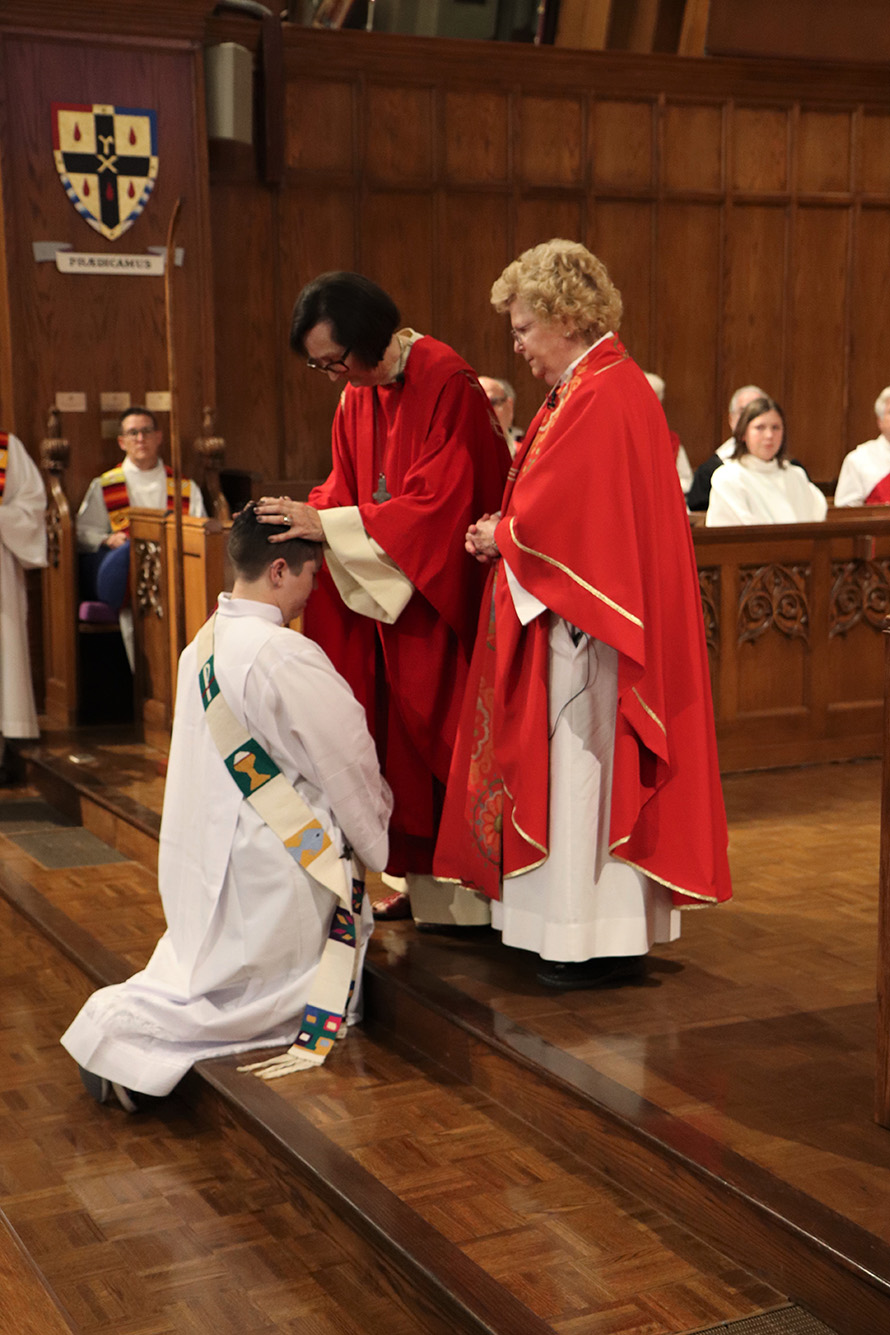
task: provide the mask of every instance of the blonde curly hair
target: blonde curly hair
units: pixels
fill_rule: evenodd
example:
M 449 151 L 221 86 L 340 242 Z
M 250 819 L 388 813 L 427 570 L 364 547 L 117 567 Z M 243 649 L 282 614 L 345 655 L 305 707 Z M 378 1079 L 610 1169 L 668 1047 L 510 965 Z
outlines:
M 506 267 L 491 289 L 491 301 L 498 313 L 505 314 L 514 300 L 520 299 L 544 322 L 568 322 L 579 334 L 599 337 L 608 332 L 618 330 L 623 308 L 620 294 L 610 279 L 603 263 L 580 243 L 562 239 L 553 239 L 527 250 Z

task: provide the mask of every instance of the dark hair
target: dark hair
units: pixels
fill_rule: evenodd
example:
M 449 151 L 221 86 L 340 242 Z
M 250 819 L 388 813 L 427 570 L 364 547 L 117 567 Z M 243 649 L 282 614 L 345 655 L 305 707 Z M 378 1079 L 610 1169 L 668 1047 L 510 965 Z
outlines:
M 783 432 L 781 447 L 774 457 L 781 466 L 785 464 L 787 452 L 787 430 L 783 411 L 778 403 L 768 396 L 764 395 L 751 401 L 741 412 L 733 432 L 735 446 L 731 458 L 739 459 L 748 452 L 744 437 L 748 427 L 754 419 L 769 411 L 775 411 L 781 419 Z
M 134 405 L 126 409 L 119 415 L 117 429 L 117 435 L 122 434 L 123 426 L 124 422 L 130 417 L 136 415 L 146 416 L 151 420 L 153 429 L 158 431 L 158 422 L 156 416 L 152 411 L 141 405 Z
M 345 349 L 351 350 L 362 364 L 370 368 L 378 365 L 400 323 L 400 312 L 393 300 L 382 288 L 360 274 L 343 271 L 335 271 L 320 275 L 304 287 L 297 299 L 292 318 L 289 347 L 306 357 L 305 337 L 319 322 L 330 321 L 334 338 Z
M 257 580 L 276 558 L 283 557 L 292 572 L 298 573 L 309 560 L 319 562 L 323 543 L 296 537 L 282 543 L 269 543 L 270 535 L 287 532 L 289 525 L 260 523 L 255 511 L 255 503 L 250 501 L 233 521 L 228 540 L 228 554 L 237 575 L 249 581 Z

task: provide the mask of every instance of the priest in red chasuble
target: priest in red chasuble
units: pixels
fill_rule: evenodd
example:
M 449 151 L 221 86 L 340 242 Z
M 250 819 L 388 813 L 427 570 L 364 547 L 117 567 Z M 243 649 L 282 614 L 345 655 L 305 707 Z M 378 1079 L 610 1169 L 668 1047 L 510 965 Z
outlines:
M 493 899 L 492 919 L 504 942 L 540 955 L 538 980 L 554 989 L 608 985 L 641 975 L 650 946 L 679 936 L 679 910 L 730 898 L 726 821 L 719 777 L 707 659 L 695 558 L 665 417 L 655 395 L 617 337 L 622 302 L 602 263 L 580 244 L 557 239 L 527 251 L 504 271 L 491 290 L 494 308 L 510 317 L 515 348 L 551 390 L 517 450 L 499 513 L 481 515 L 467 532 L 467 550 L 490 571 L 436 852 L 436 873 L 477 887 Z
M 318 641 L 364 705 L 384 773 L 394 793 L 388 872 L 407 877 L 412 910 L 419 923 L 471 925 L 488 920 L 489 906 L 484 897 L 433 882 L 432 856 L 486 575 L 464 552 L 464 535 L 475 516 L 498 505 L 510 460 L 508 448 L 485 394 L 469 365 L 445 343 L 400 326 L 400 312 L 388 294 L 362 275 L 336 271 L 313 280 L 298 297 L 292 323 L 290 345 L 311 367 L 344 387 L 333 423 L 332 472 L 304 504 L 285 498 L 265 498 L 256 509 L 270 522 L 289 522 L 289 535 L 324 540 L 326 568 L 305 621 L 305 632 Z

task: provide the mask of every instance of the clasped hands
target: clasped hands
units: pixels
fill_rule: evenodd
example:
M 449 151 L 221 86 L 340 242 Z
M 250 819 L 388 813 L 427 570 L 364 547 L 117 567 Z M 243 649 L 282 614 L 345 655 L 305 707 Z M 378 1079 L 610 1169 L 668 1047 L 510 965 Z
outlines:
M 310 505 L 284 497 L 263 497 L 255 504 L 255 512 L 260 522 L 271 524 L 286 524 L 290 526 L 285 533 L 270 535 L 269 541 L 273 543 L 282 542 L 295 538 L 300 538 L 312 541 L 324 541 L 324 533 L 318 511 Z
M 495 539 L 495 529 L 501 518 L 500 511 L 493 514 L 485 514 L 469 527 L 465 536 L 465 550 L 482 564 L 492 564 L 500 555 Z

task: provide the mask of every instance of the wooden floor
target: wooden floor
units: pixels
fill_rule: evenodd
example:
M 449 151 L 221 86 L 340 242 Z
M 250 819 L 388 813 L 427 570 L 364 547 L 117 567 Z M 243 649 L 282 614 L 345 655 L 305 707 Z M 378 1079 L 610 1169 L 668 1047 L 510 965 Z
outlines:
M 397 1226 L 413 1232 L 460 1285 L 500 1312 L 504 1330 L 676 1335 L 743 1319 L 807 1296 L 739 1261 L 733 1236 L 722 1247 L 703 1206 L 701 1232 L 670 1212 L 671 1193 L 648 1196 L 644 1168 L 615 1145 L 616 1181 L 608 1157 L 592 1165 L 569 1109 L 559 1131 L 532 1107 L 535 1076 L 517 1082 L 448 1038 L 431 1056 L 419 1056 L 411 1012 L 384 987 L 425 986 L 434 1012 L 462 997 L 465 1022 L 479 1020 L 527 1062 L 549 1061 L 562 1088 L 588 1086 L 649 1133 L 662 1113 L 679 1148 L 717 1166 L 724 1181 L 751 1172 L 762 1192 L 800 1211 L 800 1229 L 830 1234 L 830 1247 L 860 1258 L 882 1291 L 890 1285 L 890 1135 L 872 1122 L 879 766 L 868 762 L 726 779 L 736 900 L 722 909 L 685 914 L 682 940 L 656 952 L 644 984 L 602 993 L 547 994 L 534 980 L 534 957 L 503 948 L 492 932 L 467 940 L 417 935 L 410 923 L 383 927 L 372 942 L 367 1032 L 350 1038 L 323 1070 L 268 1086 L 250 1078 L 250 1100 L 273 1127 L 281 1105 L 308 1145 L 323 1137 L 326 1175 L 379 1184 Z M 417 1309 L 368 1252 L 343 1240 L 312 1236 L 287 1184 L 242 1136 L 222 1135 L 202 1113 L 202 1096 L 150 1120 L 118 1118 L 86 1101 L 56 1038 L 96 980 L 123 976 L 146 959 L 161 923 L 152 865 L 163 780 L 153 757 L 124 743 L 81 737 L 55 739 L 53 773 L 42 786 L 123 860 L 58 867 L 66 830 L 41 829 L 47 815 L 36 791 L 0 808 L 0 874 L 12 899 L 67 939 L 74 966 L 7 908 L 2 911 L 4 1023 L 0 1063 L 9 1133 L 0 1144 L 0 1205 L 77 1329 L 159 1335 L 168 1330 L 435 1330 L 435 1314 Z M 879 1335 L 882 1318 L 832 1312 L 832 1325 L 859 1335 Z M 364 1307 L 340 1284 L 344 1265 L 368 1281 Z M 231 1251 L 239 1302 L 214 1297 Z M 225 1093 L 246 1088 L 230 1062 L 210 1078 Z M 82 778 L 79 802 L 63 796 L 63 778 Z M 269 1260 L 250 1273 L 251 1249 Z M 113 765 L 118 782 L 101 790 Z M 505 1099 L 497 1082 L 516 1082 Z

